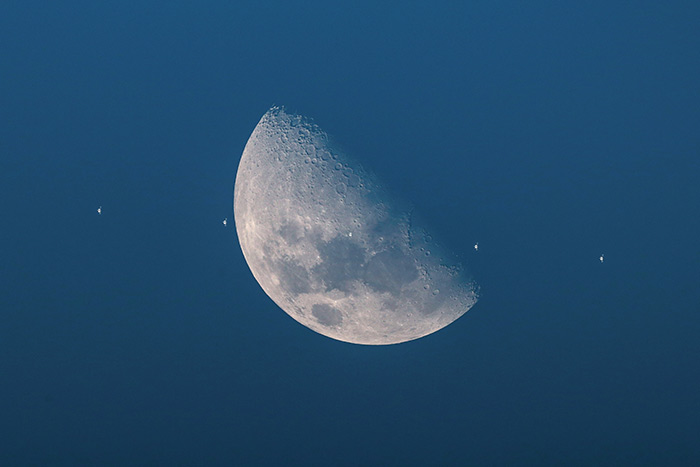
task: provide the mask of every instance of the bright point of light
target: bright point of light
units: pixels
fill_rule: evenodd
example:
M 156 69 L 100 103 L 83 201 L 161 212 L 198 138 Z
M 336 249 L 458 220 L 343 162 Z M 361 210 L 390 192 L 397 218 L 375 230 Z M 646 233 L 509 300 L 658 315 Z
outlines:
M 479 246 L 478 241 L 474 246 L 475 251 L 478 251 Z
M 602 253 L 600 257 L 599 256 L 599 260 L 602 264 L 604 261 L 604 256 Z
M 101 215 L 102 211 L 102 206 L 99 206 L 97 210 L 98 215 Z
M 227 224 L 227 218 L 225 218 L 222 222 L 222 223 L 225 227 Z

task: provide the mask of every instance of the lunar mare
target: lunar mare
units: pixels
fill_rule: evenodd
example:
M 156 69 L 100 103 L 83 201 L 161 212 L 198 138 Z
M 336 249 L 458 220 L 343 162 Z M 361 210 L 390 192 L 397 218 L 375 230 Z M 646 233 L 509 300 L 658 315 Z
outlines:
M 271 299 L 296 321 L 321 334 L 339 340 L 358 344 L 377 345 L 400 343 L 428 335 L 450 324 L 471 308 L 477 301 L 476 285 L 465 274 L 459 265 L 449 263 L 449 256 L 439 248 L 409 210 L 402 208 L 372 175 L 340 150 L 319 127 L 303 117 L 286 113 L 282 108 L 272 108 L 260 120 L 245 146 L 236 177 L 234 195 L 235 225 L 244 256 L 255 278 Z

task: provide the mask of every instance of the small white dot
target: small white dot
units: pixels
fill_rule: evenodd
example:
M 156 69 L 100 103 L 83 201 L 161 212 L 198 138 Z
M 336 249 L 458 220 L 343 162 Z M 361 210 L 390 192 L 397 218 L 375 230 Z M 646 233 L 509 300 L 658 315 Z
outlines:
M 600 257 L 599 256 L 599 260 L 602 264 L 604 261 L 604 256 L 602 253 Z
M 102 206 L 99 206 L 97 210 L 98 215 L 101 215 L 102 213 Z
M 222 222 L 222 223 L 225 227 L 227 224 L 227 218 L 225 218 Z
M 474 246 L 475 251 L 478 251 L 479 246 L 478 241 Z

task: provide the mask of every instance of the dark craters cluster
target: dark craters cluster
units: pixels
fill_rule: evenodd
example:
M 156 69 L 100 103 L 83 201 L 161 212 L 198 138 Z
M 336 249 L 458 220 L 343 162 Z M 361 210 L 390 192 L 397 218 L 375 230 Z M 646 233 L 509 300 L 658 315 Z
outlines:
M 281 238 L 285 240 L 288 245 L 294 245 L 300 241 L 304 237 L 304 232 L 302 226 L 298 223 L 290 222 L 286 222 L 279 227 L 278 232 Z
M 313 273 L 323 280 L 326 290 L 338 290 L 348 293 L 352 292 L 353 283 L 360 280 L 376 291 L 382 293 L 389 293 L 395 296 L 400 295 L 403 286 L 415 280 L 420 276 L 413 258 L 398 246 L 391 246 L 384 250 L 370 256 L 365 248 L 356 243 L 353 239 L 344 237 L 337 237 L 319 246 L 319 252 L 322 262 L 314 267 Z
M 380 252 L 371 257 L 365 267 L 364 275 L 364 279 L 368 286 L 379 292 L 388 292 L 394 295 L 398 295 L 401 291 L 403 285 L 413 281 L 418 278 L 418 271 L 412 258 L 407 255 L 398 247 L 395 246 Z
M 305 267 L 293 260 L 287 258 L 277 259 L 274 269 L 278 272 L 282 286 L 289 294 L 296 295 L 302 293 L 307 293 L 311 292 L 312 288 L 311 278 L 309 276 L 309 272 Z
M 337 309 L 327 304 L 315 304 L 312 308 L 312 314 L 321 325 L 329 327 L 334 327 L 342 325 L 342 316 L 341 312 Z
M 322 279 L 325 285 L 326 290 L 339 290 L 347 293 L 351 292 L 352 282 L 362 279 L 364 271 L 366 250 L 353 241 L 349 238 L 341 237 L 335 237 L 328 242 L 324 242 L 318 245 L 318 250 L 321 262 L 313 268 L 314 276 Z

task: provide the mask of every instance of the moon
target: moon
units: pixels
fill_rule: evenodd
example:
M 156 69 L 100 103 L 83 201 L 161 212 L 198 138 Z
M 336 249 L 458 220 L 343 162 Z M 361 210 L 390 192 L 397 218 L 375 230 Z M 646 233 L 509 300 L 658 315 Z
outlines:
M 478 301 L 477 285 L 451 256 L 439 246 L 410 209 L 387 191 L 377 178 L 340 149 L 327 134 L 309 119 L 286 112 L 283 108 L 273 107 L 261 119 L 253 131 L 244 149 L 236 176 L 234 194 L 234 213 L 236 230 L 245 259 L 256 280 L 271 299 L 295 320 L 322 335 L 345 342 L 369 345 L 395 344 L 416 339 L 440 330 L 460 317 Z

